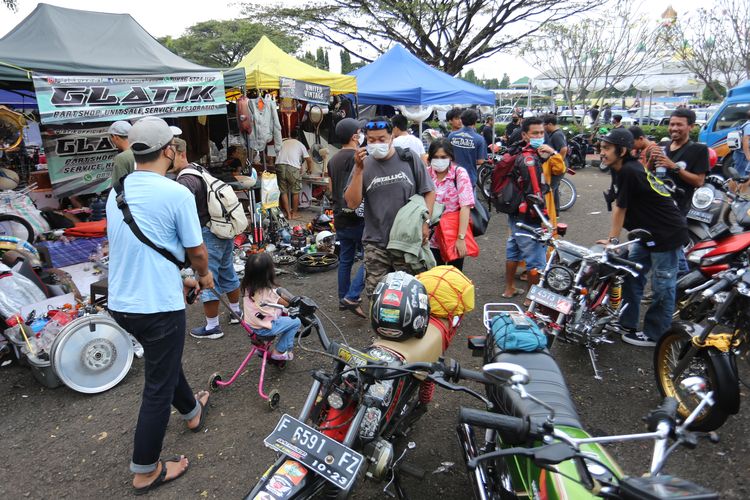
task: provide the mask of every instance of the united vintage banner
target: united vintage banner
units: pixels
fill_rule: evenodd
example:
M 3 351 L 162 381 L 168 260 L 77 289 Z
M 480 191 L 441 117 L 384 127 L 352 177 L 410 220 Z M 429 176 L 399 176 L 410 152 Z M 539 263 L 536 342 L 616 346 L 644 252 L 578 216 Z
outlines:
M 109 123 L 98 125 L 49 126 L 43 130 L 43 145 L 46 155 L 48 169 L 54 195 L 60 198 L 76 195 L 102 192 L 110 187 L 114 157 L 119 153 L 111 141 L 108 133 Z
M 290 79 L 292 78 L 280 77 L 280 90 L 279 94 L 282 98 L 286 97 L 305 101 L 309 103 L 322 104 L 328 104 L 330 97 L 330 87 L 300 80 Z
M 161 75 L 128 75 L 112 77 L 69 75 L 49 75 L 33 74 L 33 80 L 42 124 L 79 123 L 123 120 L 147 116 L 170 117 L 226 114 L 226 107 L 223 74 L 219 72 Z

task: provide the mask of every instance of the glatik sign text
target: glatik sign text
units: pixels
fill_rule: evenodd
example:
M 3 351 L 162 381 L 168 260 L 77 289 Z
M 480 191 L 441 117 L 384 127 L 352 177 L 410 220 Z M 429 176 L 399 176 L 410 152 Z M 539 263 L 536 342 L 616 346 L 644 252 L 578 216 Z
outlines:
M 130 76 L 113 78 L 99 77 L 34 75 L 34 83 L 43 124 L 121 120 L 147 116 L 188 116 L 226 113 L 226 105 L 222 73 L 217 72 L 190 75 L 152 76 Z

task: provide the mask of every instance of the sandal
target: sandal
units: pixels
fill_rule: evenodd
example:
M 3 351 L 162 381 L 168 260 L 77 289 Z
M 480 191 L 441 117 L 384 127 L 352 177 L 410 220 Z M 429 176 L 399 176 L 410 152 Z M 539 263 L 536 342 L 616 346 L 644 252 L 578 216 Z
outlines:
M 367 314 L 363 310 L 361 306 L 361 300 L 356 302 L 350 302 L 345 299 L 340 300 L 339 310 L 348 310 L 358 316 L 362 318 L 367 319 Z
M 506 293 L 501 294 L 502 299 L 503 298 L 510 299 L 516 296 L 523 295 L 526 291 L 520 288 L 514 288 L 513 294 L 509 295 L 504 294 Z
M 185 456 L 175 456 L 169 459 L 159 461 L 162 467 L 160 474 L 148 485 L 140 488 L 133 487 L 133 493 L 136 495 L 144 495 L 164 484 L 168 483 L 182 476 L 187 472 L 189 465 L 184 468 L 178 475 L 169 479 L 166 479 L 167 472 L 167 468 L 166 464 L 169 462 L 173 462 L 180 463 Z
M 203 428 L 205 423 L 205 419 L 208 412 L 208 403 L 210 399 L 210 392 L 209 394 L 209 398 L 207 399 L 205 404 L 201 402 L 199 398 L 196 399 L 201 408 L 201 411 L 198 425 L 193 428 L 189 428 L 192 432 L 196 433 L 200 432 Z M 206 390 L 201 392 L 207 392 Z

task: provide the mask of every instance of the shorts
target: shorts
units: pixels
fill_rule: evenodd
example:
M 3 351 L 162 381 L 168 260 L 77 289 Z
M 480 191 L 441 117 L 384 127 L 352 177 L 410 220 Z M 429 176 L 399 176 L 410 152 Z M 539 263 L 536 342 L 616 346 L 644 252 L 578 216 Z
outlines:
M 219 294 L 223 294 L 231 292 L 238 289 L 240 282 L 234 267 L 234 259 L 233 257 L 234 239 L 221 239 L 215 236 L 206 226 L 202 228 L 203 239 L 207 249 L 209 268 L 213 276 L 215 289 Z M 217 296 L 211 291 L 204 289 L 201 293 L 201 301 L 203 302 L 219 300 Z
M 527 269 L 543 270 L 546 264 L 545 247 L 541 243 L 531 238 L 518 235 L 523 234 L 530 234 L 529 232 L 516 226 L 516 222 L 521 222 L 521 220 L 513 216 L 508 216 L 511 233 L 507 241 L 506 250 L 506 260 L 518 262 L 525 261 Z
M 275 166 L 279 191 L 283 193 L 291 193 L 296 194 L 301 191 L 301 168 L 296 168 L 287 164 L 276 164 Z

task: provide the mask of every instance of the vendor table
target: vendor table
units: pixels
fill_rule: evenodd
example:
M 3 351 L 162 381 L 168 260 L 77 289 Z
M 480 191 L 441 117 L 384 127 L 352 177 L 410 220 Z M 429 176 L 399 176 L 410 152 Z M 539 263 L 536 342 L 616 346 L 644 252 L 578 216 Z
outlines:
M 328 186 L 328 177 L 306 175 L 302 175 L 301 185 L 301 189 L 299 197 L 299 208 L 307 208 L 311 207 L 313 203 L 312 190 L 314 186 Z

